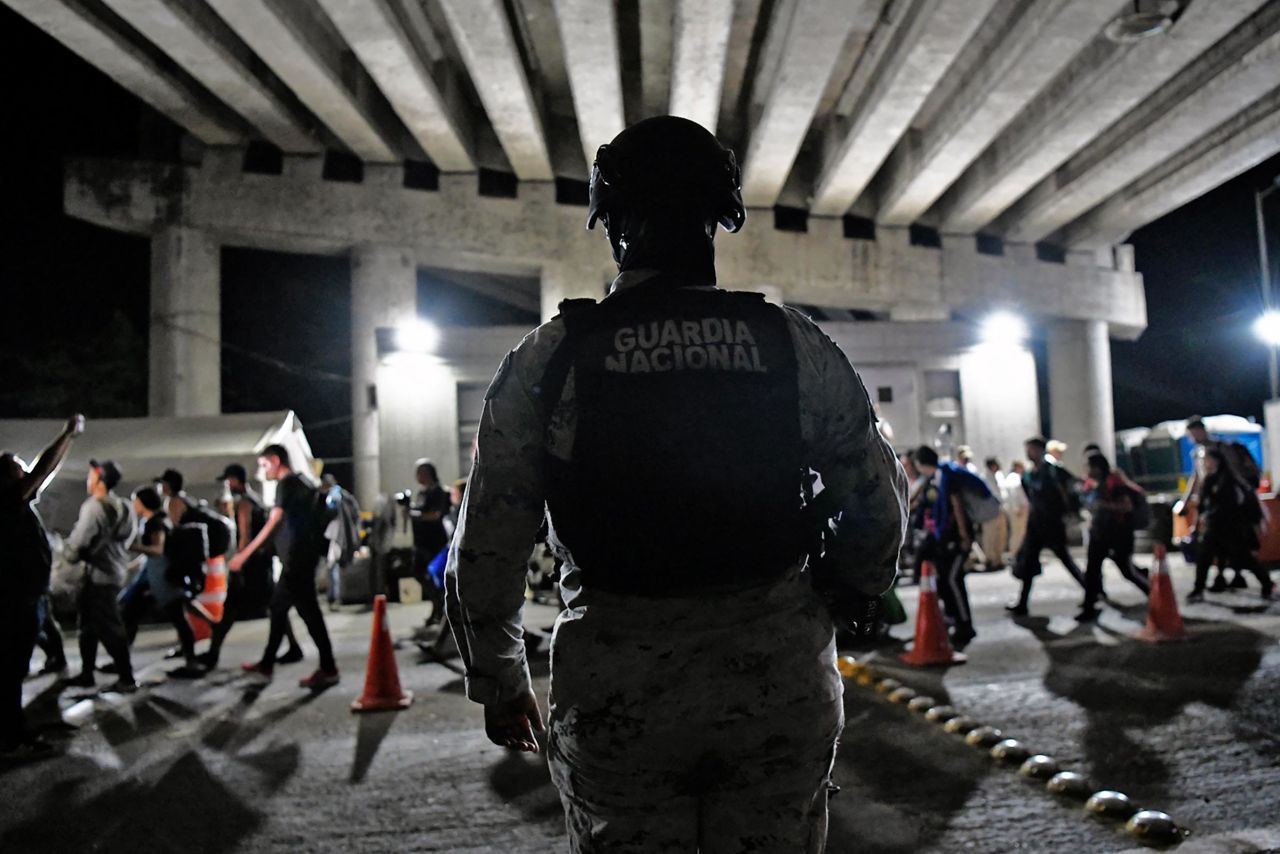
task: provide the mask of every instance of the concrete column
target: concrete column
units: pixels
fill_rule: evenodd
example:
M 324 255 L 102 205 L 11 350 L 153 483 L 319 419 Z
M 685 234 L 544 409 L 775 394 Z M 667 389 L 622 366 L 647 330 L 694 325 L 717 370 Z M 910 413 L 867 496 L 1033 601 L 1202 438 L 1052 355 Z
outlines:
M 168 226 L 157 232 L 151 240 L 151 315 L 149 357 L 149 415 L 154 416 L 187 416 L 219 414 L 221 405 L 220 367 L 220 246 L 208 233 L 187 227 Z
M 1106 322 L 1099 320 L 1055 320 L 1048 325 L 1048 373 L 1050 397 L 1050 421 L 1053 437 L 1069 444 L 1067 463 L 1072 470 L 1080 468 L 1080 454 L 1084 446 L 1092 442 L 1100 446 L 1114 463 L 1114 415 L 1109 334 Z
M 363 507 L 371 509 L 381 488 L 379 428 L 376 392 L 378 357 L 375 330 L 379 327 L 392 327 L 416 317 L 416 263 L 414 255 L 406 249 L 377 245 L 363 245 L 354 248 L 351 254 L 352 428 L 355 487 L 353 491 Z
M 541 272 L 541 313 L 543 322 L 557 315 L 559 303 L 565 299 L 582 298 L 600 299 L 604 296 L 606 284 L 612 277 L 597 257 L 595 264 L 588 259 L 571 259 L 545 265 Z

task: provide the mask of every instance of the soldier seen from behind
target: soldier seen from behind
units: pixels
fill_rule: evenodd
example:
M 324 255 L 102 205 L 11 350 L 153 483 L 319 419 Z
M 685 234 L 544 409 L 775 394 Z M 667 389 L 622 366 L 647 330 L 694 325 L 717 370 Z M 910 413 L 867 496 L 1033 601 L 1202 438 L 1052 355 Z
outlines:
M 543 719 L 531 688 L 521 621 L 526 557 L 548 509 L 550 542 L 563 562 L 563 610 L 553 637 L 548 753 L 574 852 L 821 851 L 825 842 L 829 778 L 843 718 L 841 679 L 836 671 L 833 618 L 867 620 L 876 598 L 892 585 L 905 522 L 905 477 L 889 445 L 880 436 L 865 388 L 842 352 L 807 318 L 754 295 L 717 289 L 713 243 L 717 225 L 736 233 L 745 219 L 737 160 L 704 129 L 682 118 L 660 117 L 637 123 L 599 150 L 592 172 L 589 225 L 602 221 L 620 271 L 604 301 L 571 300 L 503 360 L 486 396 L 472 470 L 448 569 L 449 619 L 466 667 L 466 694 L 484 707 L 485 732 L 496 745 L 536 752 Z M 805 506 L 810 469 L 820 474 L 823 490 Z M 805 565 L 820 531 L 825 551 Z

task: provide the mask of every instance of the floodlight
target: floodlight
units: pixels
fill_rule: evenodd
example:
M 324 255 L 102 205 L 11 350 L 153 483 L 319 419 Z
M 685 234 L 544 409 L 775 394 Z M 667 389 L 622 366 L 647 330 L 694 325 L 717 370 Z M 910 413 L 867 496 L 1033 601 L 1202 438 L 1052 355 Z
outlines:
M 398 325 L 395 329 L 394 342 L 396 350 L 400 352 L 424 354 L 433 352 L 439 341 L 439 331 L 434 325 L 422 320 L 413 320 Z
M 1254 322 L 1254 331 L 1258 338 L 1273 347 L 1280 347 L 1280 311 L 1274 310 L 1267 310 Z
M 1029 336 L 1027 325 L 1023 318 L 1011 312 L 1005 311 L 997 311 L 987 316 L 982 323 L 981 330 L 981 335 L 984 342 L 990 344 L 1022 344 Z

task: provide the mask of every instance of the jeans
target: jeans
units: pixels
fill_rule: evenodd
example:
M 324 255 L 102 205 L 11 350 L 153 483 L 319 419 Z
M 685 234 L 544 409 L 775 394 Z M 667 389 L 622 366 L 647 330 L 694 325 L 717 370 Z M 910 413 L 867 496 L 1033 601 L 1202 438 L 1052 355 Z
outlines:
M 286 566 L 274 590 L 270 607 L 270 626 L 268 639 L 261 663 L 268 667 L 273 666 L 281 643 L 289 630 L 289 610 L 295 607 L 318 649 L 321 670 L 331 673 L 337 670 L 322 610 L 317 598 L 314 569 L 310 567 L 303 569 Z

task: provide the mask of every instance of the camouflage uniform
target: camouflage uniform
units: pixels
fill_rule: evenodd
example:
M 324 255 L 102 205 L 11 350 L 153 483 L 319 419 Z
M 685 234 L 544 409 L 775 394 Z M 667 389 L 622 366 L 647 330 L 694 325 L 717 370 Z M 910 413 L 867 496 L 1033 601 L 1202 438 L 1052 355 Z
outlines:
M 842 686 L 836 671 L 832 619 L 799 566 L 773 584 L 715 597 L 642 598 L 582 588 L 572 556 L 555 538 L 553 517 L 550 539 L 565 561 L 561 590 L 568 608 L 558 618 L 553 639 L 549 756 L 552 774 L 565 806 L 572 851 L 820 851 L 825 839 L 827 781 L 843 719 Z M 490 390 L 480 425 L 477 450 L 446 579 L 449 618 L 467 670 L 467 695 L 481 704 L 509 700 L 530 689 L 522 632 L 526 556 L 544 515 L 543 454 L 569 459 L 576 425 L 572 371 L 548 420 L 542 413 L 537 394 L 549 359 L 566 332 L 562 320 L 554 319 L 535 330 L 504 360 Z M 788 325 L 799 360 L 801 427 L 806 463 L 843 496 L 845 517 L 855 520 L 858 542 L 844 542 L 837 572 L 843 586 L 874 596 L 891 586 L 904 530 L 907 482 L 891 448 L 880 438 L 863 384 L 838 348 L 806 318 L 789 310 Z M 642 271 L 621 274 L 614 288 L 632 287 L 652 275 Z

